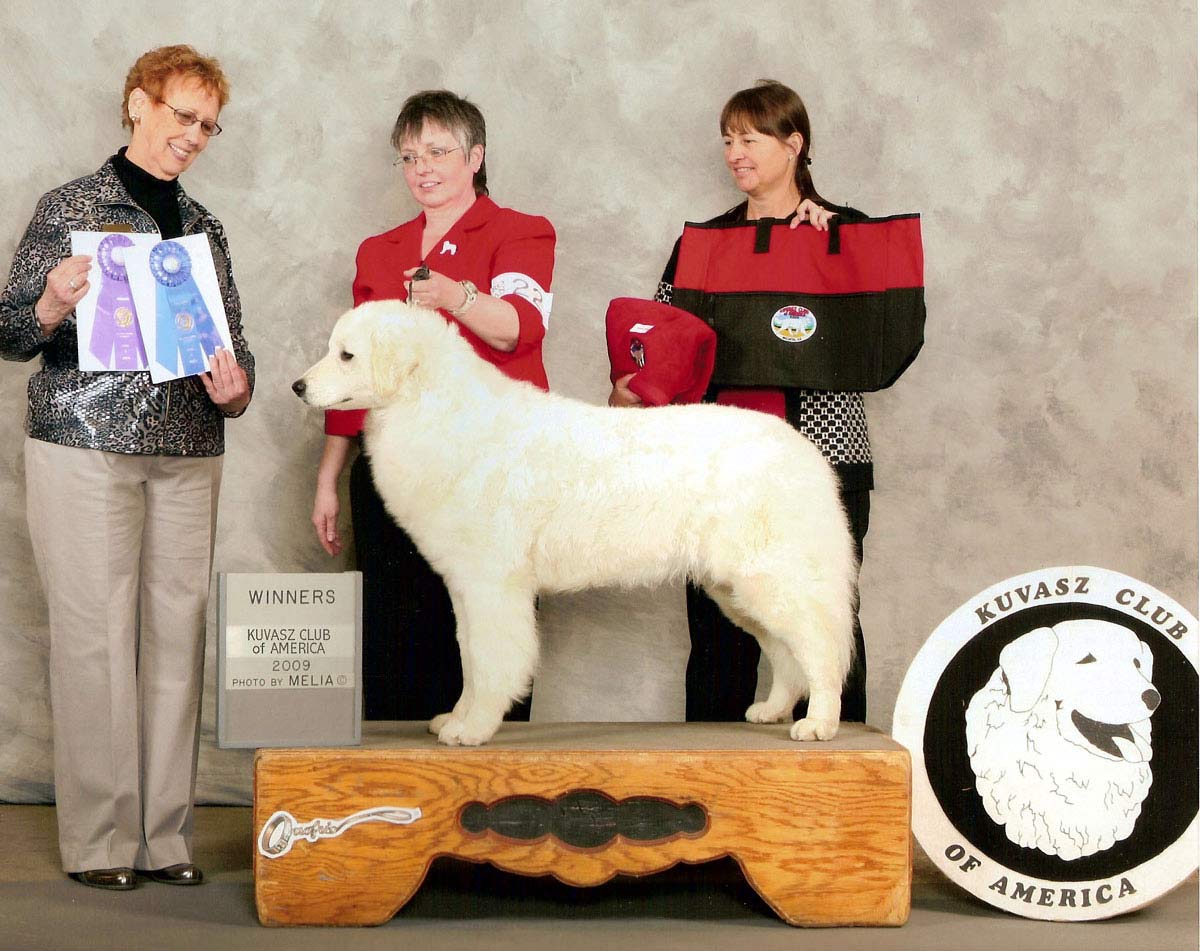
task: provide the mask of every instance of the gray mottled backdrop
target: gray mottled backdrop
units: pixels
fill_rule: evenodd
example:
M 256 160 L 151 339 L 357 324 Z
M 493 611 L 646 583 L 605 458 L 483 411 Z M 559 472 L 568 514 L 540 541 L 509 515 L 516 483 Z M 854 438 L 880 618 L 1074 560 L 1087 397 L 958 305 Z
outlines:
M 773 0 L 751 6 L 696 0 L 654 4 L 600 2 L 379 3 L 209 0 L 173 17 L 161 3 L 67 4 L 6 0 L 0 9 L 0 269 L 4 272 L 40 193 L 95 168 L 126 139 L 118 123 L 123 74 L 140 51 L 181 40 L 219 57 L 233 81 L 233 99 L 220 118 L 226 130 L 185 177 L 186 187 L 225 221 L 259 373 L 252 411 L 231 425 L 215 564 L 218 571 L 328 571 L 308 522 L 322 424 L 291 395 L 287 384 L 319 354 L 332 321 L 347 304 L 358 242 L 415 214 L 387 142 L 401 100 L 415 89 L 444 86 L 474 98 L 488 117 L 490 184 L 500 203 L 548 216 L 559 230 L 555 310 L 545 351 L 553 389 L 596 403 L 607 395 L 602 315 L 610 297 L 650 294 L 682 221 L 710 217 L 738 200 L 722 165 L 716 115 L 729 93 L 767 75 L 791 84 L 805 97 L 814 121 L 814 180 L 825 196 L 879 214 L 924 214 L 929 318 L 925 352 L 894 389 L 867 397 L 878 477 L 862 582 L 871 722 L 887 730 L 901 678 L 924 639 L 950 611 L 992 582 L 1048 564 L 1093 564 L 1132 574 L 1196 609 L 1196 17 L 1193 3 L 1005 0 L 992 4 Z M 544 601 L 545 655 L 533 713 L 540 719 L 681 719 L 686 637 L 679 590 L 590 593 Z M 22 437 L 27 365 L 0 365 L 0 491 L 0 799 L 35 802 L 52 796 L 45 612 L 25 527 Z M 245 801 L 249 794 L 249 755 L 214 748 L 212 637 L 199 785 L 202 801 Z

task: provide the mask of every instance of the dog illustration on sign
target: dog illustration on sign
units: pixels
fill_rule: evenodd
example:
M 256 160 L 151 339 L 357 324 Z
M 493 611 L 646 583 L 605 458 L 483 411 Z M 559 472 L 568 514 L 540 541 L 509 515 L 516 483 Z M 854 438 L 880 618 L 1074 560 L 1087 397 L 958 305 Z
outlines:
M 367 303 L 343 315 L 332 332 L 328 354 L 292 386 L 314 408 L 368 408 L 364 438 L 375 484 L 390 514 L 411 536 L 451 593 L 464 672 L 464 692 L 452 711 L 431 720 L 430 729 L 447 745 L 478 745 L 492 738 L 511 702 L 527 694 L 539 655 L 534 604 L 538 593 L 577 591 L 591 586 L 656 584 L 691 577 L 704 586 L 731 619 L 758 639 L 773 671 L 770 694 L 746 710 L 747 721 L 763 723 L 789 721 L 797 699 L 809 695 L 808 715 L 789 728 L 793 740 L 831 739 L 838 731 L 841 688 L 853 654 L 852 613 L 857 563 L 833 468 L 806 438 L 771 415 L 712 404 L 664 406 L 633 412 L 581 403 L 511 379 L 476 354 L 454 326 L 435 313 L 396 300 Z
M 1032 630 L 1010 642 L 1000 653 L 999 664 L 985 686 L 973 696 L 966 713 L 966 738 L 976 786 L 988 815 L 1003 827 L 1010 841 L 1068 861 L 1108 849 L 1131 835 L 1152 782 L 1151 718 L 1162 698 L 1152 682 L 1153 658 L 1150 648 L 1129 629 L 1108 621 L 1080 619 Z

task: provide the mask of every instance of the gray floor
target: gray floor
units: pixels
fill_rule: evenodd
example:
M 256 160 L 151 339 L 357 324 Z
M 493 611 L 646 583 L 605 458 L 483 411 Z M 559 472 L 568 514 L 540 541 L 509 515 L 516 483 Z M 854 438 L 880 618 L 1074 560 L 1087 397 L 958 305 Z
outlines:
M 67 879 L 58 868 L 53 807 L 0 804 L 0 949 L 53 949 L 57 951 L 119 949 L 300 949 L 321 948 L 522 949 L 681 949 L 829 949 L 917 949 L 921 951 L 987 949 L 1110 951 L 1197 949 L 1198 895 L 1196 876 L 1145 910 L 1110 921 L 1070 925 L 1039 923 L 1010 916 L 979 903 L 944 880 L 922 857 L 914 871 L 912 917 L 899 929 L 794 930 L 775 919 L 746 886 L 731 863 L 678 868 L 642 881 L 618 880 L 596 889 L 571 889 L 546 880 L 514 877 L 485 867 L 453 863 L 436 867 L 414 901 L 386 926 L 370 929 L 265 929 L 258 924 L 253 901 L 250 809 L 234 807 L 203 807 L 198 810 L 196 855 L 210 879 L 200 888 L 181 888 L 145 883 L 134 892 L 113 893 L 87 888 Z

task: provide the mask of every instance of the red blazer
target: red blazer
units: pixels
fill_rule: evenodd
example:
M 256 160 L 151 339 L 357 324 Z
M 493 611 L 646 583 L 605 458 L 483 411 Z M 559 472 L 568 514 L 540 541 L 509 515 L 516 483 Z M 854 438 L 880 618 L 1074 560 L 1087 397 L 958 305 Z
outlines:
M 423 263 L 454 280 L 471 280 L 481 291 L 511 303 L 519 318 L 518 342 L 513 352 L 504 352 L 491 347 L 445 311 L 439 311 L 446 320 L 453 323 L 481 357 L 501 369 L 508 376 L 549 389 L 542 358 L 542 345 L 552 306 L 551 285 L 556 237 L 551 223 L 543 217 L 525 215 L 499 206 L 487 196 L 480 196 L 431 251 Z M 424 213 L 392 230 L 365 240 L 359 248 L 353 292 L 354 306 L 370 300 L 407 299 L 407 282 L 402 272 L 421 264 L 420 248 L 426 219 Z M 327 410 L 325 432 L 334 435 L 357 436 L 361 431 L 366 410 Z

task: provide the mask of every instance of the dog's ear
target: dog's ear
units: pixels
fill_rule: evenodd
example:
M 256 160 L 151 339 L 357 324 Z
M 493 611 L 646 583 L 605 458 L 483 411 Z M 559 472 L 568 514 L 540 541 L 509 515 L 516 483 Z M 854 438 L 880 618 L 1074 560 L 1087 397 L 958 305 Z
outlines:
M 1140 672 L 1148 681 L 1152 681 L 1154 657 L 1150 646 L 1139 638 L 1139 650 Z
M 371 337 L 370 370 L 373 390 L 384 401 L 390 400 L 397 395 L 402 385 L 417 367 L 416 353 L 399 327 L 385 325 L 376 329 Z
M 999 664 L 1008 685 L 1011 708 L 1018 713 L 1032 709 L 1045 690 L 1054 656 L 1058 646 L 1058 637 L 1051 628 L 1045 627 L 1033 630 L 1017 638 L 1004 647 L 1000 654 Z

